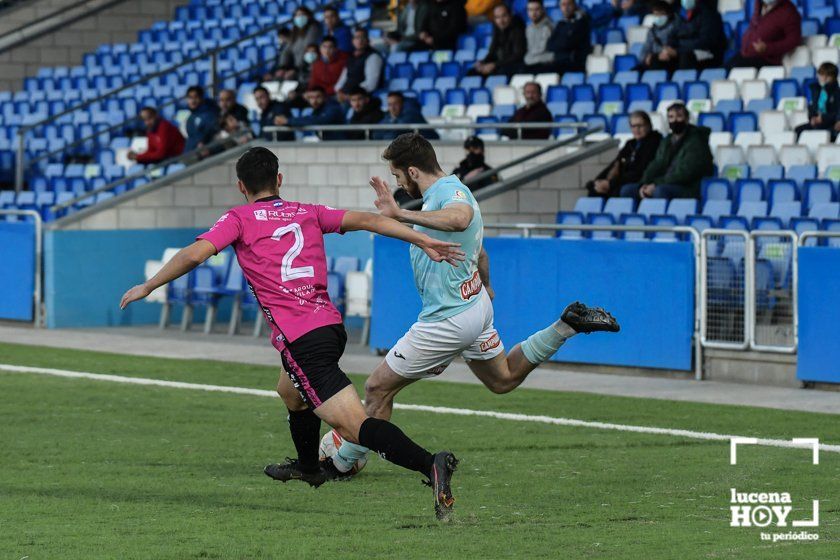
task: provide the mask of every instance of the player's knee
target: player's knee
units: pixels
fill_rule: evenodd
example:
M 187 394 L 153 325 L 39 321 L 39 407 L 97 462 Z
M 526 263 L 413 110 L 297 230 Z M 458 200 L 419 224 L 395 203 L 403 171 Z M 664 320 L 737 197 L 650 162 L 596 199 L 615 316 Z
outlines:
M 491 392 L 498 394 L 505 394 L 510 392 L 514 390 L 518 385 L 518 383 L 511 380 L 501 379 L 499 380 L 495 380 L 487 385 Z
M 387 392 L 381 383 L 369 377 L 365 383 L 365 399 L 366 403 L 375 402 L 380 402 L 387 396 Z

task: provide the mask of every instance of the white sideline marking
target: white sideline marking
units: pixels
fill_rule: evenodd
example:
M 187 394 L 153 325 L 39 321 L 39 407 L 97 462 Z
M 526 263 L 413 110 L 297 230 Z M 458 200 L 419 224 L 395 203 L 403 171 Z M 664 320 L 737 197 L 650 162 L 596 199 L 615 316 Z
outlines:
M 726 441 L 744 436 L 692 431 L 688 430 L 619 424 L 555 417 L 444 407 L 394 403 L 394 409 L 464 416 L 474 416 L 521 422 L 532 422 L 546 424 L 671 436 L 705 440 Z M 117 383 L 163 387 L 266 397 L 278 397 L 277 393 L 273 391 L 231 386 L 223 386 L 104 374 L 4 364 L 0 364 L 0 371 L 12 373 L 25 373 L 47 375 L 59 377 L 113 382 Z M 756 438 L 755 443 L 762 446 L 813 449 L 811 440 L 806 441 Z M 840 453 L 840 445 L 819 444 L 820 451 Z

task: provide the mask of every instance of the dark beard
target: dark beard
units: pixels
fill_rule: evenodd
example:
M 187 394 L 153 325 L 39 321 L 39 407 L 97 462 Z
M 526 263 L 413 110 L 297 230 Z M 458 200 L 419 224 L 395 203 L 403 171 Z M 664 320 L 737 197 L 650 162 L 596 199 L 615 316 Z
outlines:
M 406 177 L 406 183 L 403 188 L 412 198 L 417 199 L 422 197 L 420 190 L 419 185 L 409 177 Z

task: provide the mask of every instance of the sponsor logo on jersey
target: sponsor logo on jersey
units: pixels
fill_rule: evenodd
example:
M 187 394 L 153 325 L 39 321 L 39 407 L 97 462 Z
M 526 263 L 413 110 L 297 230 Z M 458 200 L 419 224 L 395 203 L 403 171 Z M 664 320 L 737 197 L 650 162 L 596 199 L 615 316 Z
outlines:
M 273 203 L 273 207 L 275 207 L 275 208 L 283 206 L 283 201 L 276 201 Z
M 465 200 L 467 198 L 466 197 L 465 193 L 461 190 L 455 190 L 453 197 L 455 199 Z
M 470 279 L 462 283 L 460 290 L 461 298 L 466 301 L 472 297 L 479 294 L 482 287 L 482 283 L 477 270 Z
M 481 352 L 486 352 L 496 348 L 501 344 L 501 341 L 498 332 L 494 332 L 490 339 L 485 341 L 480 344 L 480 348 Z
M 267 221 L 268 219 L 267 214 L 267 210 L 262 209 L 260 210 L 254 210 L 254 215 L 256 219 L 256 220 L 263 221 Z
M 433 368 L 427 371 L 426 372 L 427 375 L 435 375 L 433 376 L 439 375 L 445 370 L 448 364 L 444 364 Z

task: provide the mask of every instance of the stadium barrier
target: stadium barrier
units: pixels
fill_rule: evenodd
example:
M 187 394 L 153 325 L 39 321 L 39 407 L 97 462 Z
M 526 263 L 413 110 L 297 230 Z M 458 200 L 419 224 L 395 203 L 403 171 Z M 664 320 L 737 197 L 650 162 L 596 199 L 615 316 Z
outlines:
M 749 308 L 752 314 L 749 318 L 750 330 L 750 350 L 784 353 L 795 353 L 797 346 L 797 309 L 798 259 L 793 257 L 797 250 L 797 234 L 789 230 L 759 230 L 750 232 L 747 269 L 752 270 L 752 287 L 753 303 Z
M 505 345 L 510 348 L 539 328 L 556 320 L 566 304 L 578 299 L 607 308 L 622 321 L 622 334 L 605 345 L 599 337 L 579 337 L 562 348 L 555 358 L 566 362 L 693 371 L 699 380 L 702 376 L 696 311 L 699 234 L 689 227 L 560 225 L 552 224 L 486 224 L 488 233 L 516 230 L 522 237 L 485 237 L 485 245 L 491 257 L 492 283 L 497 295 L 495 302 L 496 324 Z M 381 349 L 390 348 L 416 319 L 420 306 L 411 273 L 406 245 L 378 236 L 374 242 L 374 267 L 371 347 Z M 687 237 L 692 243 L 602 243 L 586 240 L 539 238 L 534 232 L 568 230 L 595 232 L 630 232 L 663 233 Z M 651 294 L 651 298 L 627 298 L 627 290 L 637 290 L 640 285 Z M 387 261 L 387 267 L 375 264 Z
M 744 350 L 749 347 L 751 308 L 754 302 L 752 291 L 754 285 L 750 267 L 746 266 L 749 241 L 749 234 L 745 231 L 718 229 L 706 229 L 701 233 L 700 265 L 700 339 L 703 347 L 723 349 Z
M 31 218 L 31 221 L 0 221 L 0 319 L 32 321 L 36 329 L 42 325 L 42 237 L 43 224 L 39 214 L 31 210 L 0 210 L 0 216 L 22 216 Z
M 805 382 L 840 383 L 840 344 L 837 337 L 840 332 L 840 246 L 810 246 L 809 242 L 824 239 L 835 242 L 840 239 L 840 232 L 805 232 L 798 237 L 798 269 L 799 279 L 797 288 L 798 298 L 798 335 L 797 378 Z

